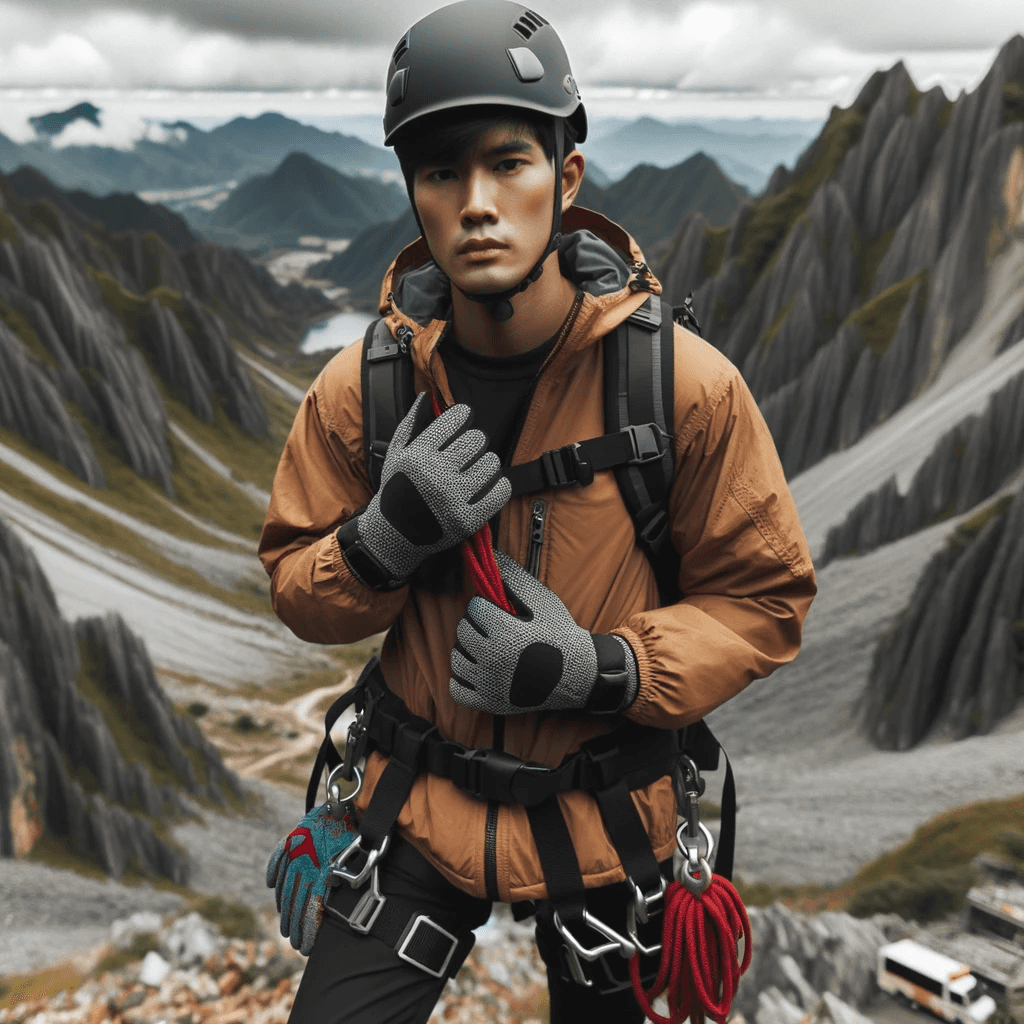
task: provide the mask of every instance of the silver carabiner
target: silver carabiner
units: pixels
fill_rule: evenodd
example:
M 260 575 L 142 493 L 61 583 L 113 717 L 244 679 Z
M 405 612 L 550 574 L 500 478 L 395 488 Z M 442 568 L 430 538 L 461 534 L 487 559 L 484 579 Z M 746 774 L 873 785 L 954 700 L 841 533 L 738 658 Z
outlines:
M 562 921 L 556 909 L 553 914 L 553 923 L 572 953 L 588 961 L 594 961 L 611 952 L 618 952 L 626 959 L 632 958 L 636 951 L 635 945 L 628 939 L 618 933 L 608 925 L 587 911 L 583 910 L 583 923 L 599 934 L 610 940 L 608 943 L 590 948 L 584 947 Z
M 331 872 L 332 876 L 346 882 L 353 888 L 361 888 L 389 847 L 391 834 L 387 834 L 379 848 L 366 851 L 362 849 L 362 836 L 357 836 L 355 840 L 334 856 L 331 861 Z M 367 858 L 366 863 L 357 873 L 345 868 L 347 862 L 356 852 L 365 852 Z
M 691 837 L 686 833 L 687 823 L 683 822 L 678 827 L 676 833 L 677 845 L 686 858 L 687 864 L 693 871 L 697 871 L 701 860 L 710 861 L 714 851 L 715 843 L 712 833 L 703 822 L 698 822 L 698 828 L 705 837 L 708 849 L 702 854 L 700 850 L 700 836 Z
M 337 820 L 341 820 L 350 809 L 353 802 L 361 791 L 363 784 L 363 774 L 358 767 L 352 766 L 355 782 L 354 788 L 349 791 L 348 787 L 353 781 L 345 778 L 343 772 L 345 765 L 340 763 L 328 775 L 326 786 L 327 790 L 327 802 L 331 816 Z
M 686 865 L 681 878 L 682 883 L 693 895 L 698 896 L 702 895 L 710 885 L 713 877 L 712 870 L 706 858 L 700 857 L 695 878 L 689 864 Z
M 667 879 L 660 877 L 660 889 L 655 893 L 649 896 L 645 896 L 638 885 L 630 877 L 628 880 L 634 892 L 633 908 L 635 912 L 635 916 L 641 923 L 646 924 L 649 919 L 652 905 L 659 900 L 663 900 L 667 889 Z

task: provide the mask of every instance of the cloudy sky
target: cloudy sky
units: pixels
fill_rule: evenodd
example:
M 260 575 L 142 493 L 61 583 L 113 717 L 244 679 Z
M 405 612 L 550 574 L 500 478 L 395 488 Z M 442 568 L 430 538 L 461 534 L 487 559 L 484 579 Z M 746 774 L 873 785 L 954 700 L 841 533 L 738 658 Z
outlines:
M 566 42 L 587 105 L 596 115 L 649 111 L 666 116 L 789 116 L 823 119 L 833 103 L 847 104 L 871 71 L 903 59 L 919 85 L 941 84 L 951 96 L 978 83 L 1002 43 L 1024 29 L 1024 11 L 1017 0 L 867 0 L 856 4 L 822 0 L 586 0 L 537 0 L 533 7 L 552 21 Z M 0 0 L 0 130 L 18 135 L 17 121 L 65 102 L 89 97 L 106 109 L 149 110 L 153 115 L 224 117 L 274 108 L 298 114 L 371 114 L 381 109 L 383 76 L 391 49 L 408 24 L 440 4 L 435 0 L 121 0 Z

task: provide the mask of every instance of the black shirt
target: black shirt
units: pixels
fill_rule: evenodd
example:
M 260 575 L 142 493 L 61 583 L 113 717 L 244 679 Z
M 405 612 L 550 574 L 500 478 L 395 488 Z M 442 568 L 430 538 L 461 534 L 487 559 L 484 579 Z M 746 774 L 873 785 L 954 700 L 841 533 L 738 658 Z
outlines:
M 445 339 L 439 349 L 455 402 L 469 405 L 474 414 L 472 426 L 487 434 L 489 449 L 498 454 L 504 464 L 512 454 L 509 449 L 513 442 L 520 411 L 532 392 L 534 382 L 544 361 L 552 350 L 561 330 L 540 345 L 528 351 L 511 355 L 484 355 L 466 348 L 452 336 Z

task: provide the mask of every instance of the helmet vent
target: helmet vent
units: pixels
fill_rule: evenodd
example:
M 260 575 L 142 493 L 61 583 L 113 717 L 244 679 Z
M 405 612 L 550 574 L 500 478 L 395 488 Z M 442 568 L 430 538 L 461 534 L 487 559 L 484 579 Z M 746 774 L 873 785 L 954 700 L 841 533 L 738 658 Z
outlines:
M 543 17 L 529 10 L 524 10 L 523 15 L 513 24 L 513 28 L 524 40 L 529 40 L 536 31 L 548 23 Z
M 410 33 L 407 33 L 397 44 L 393 53 L 392 61 L 396 64 L 405 56 L 409 49 L 409 37 Z

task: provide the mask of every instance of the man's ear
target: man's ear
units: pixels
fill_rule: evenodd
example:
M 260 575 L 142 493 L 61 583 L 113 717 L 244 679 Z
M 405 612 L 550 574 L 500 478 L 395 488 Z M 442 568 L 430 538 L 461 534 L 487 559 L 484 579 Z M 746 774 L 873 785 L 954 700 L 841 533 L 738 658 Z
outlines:
M 585 168 L 585 158 L 581 152 L 575 149 L 565 157 L 563 167 L 562 190 L 562 209 L 563 213 L 571 206 L 575 199 L 583 179 Z

